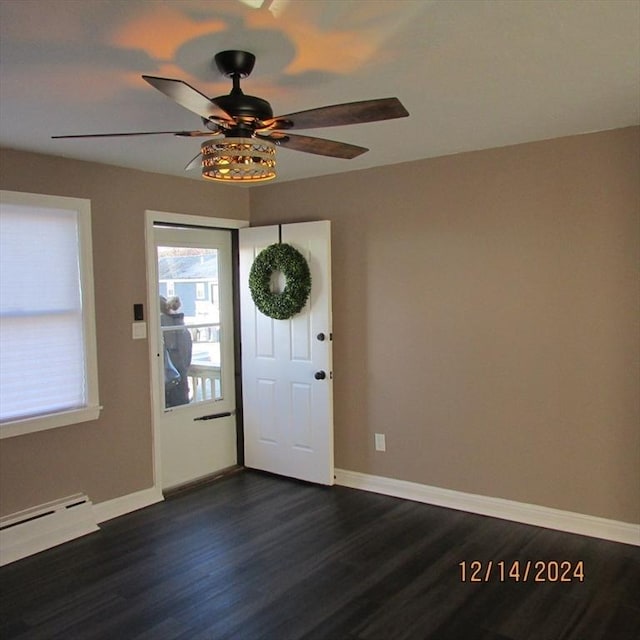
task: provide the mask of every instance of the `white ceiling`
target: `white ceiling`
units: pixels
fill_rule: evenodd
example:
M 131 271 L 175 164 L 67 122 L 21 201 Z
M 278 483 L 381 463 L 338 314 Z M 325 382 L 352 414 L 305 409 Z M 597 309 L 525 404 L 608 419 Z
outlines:
M 201 129 L 200 119 L 142 81 L 141 74 L 183 79 L 211 97 L 230 92 L 230 81 L 220 77 L 211 62 L 215 53 L 227 49 L 245 49 L 258 56 L 253 74 L 241 84 L 245 93 L 268 99 L 276 115 L 337 103 L 397 96 L 410 112 L 410 118 L 300 132 L 368 147 L 371 151 L 353 160 L 332 159 L 286 149 L 278 150 L 278 181 L 290 180 L 516 143 L 627 126 L 640 123 L 640 0 L 44 0 L 0 0 L 0 145 L 199 179 L 197 171 L 184 174 L 184 165 L 198 153 L 201 140 L 168 136 L 52 141 L 51 135 L 138 131 Z

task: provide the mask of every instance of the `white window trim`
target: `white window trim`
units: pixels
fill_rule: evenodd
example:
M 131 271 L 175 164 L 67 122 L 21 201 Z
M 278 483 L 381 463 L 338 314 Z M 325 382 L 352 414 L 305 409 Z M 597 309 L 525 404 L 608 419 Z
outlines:
M 98 389 L 97 347 L 96 340 L 91 216 L 90 200 L 76 198 L 0 190 L 0 198 L 2 202 L 17 205 L 72 210 L 78 213 L 80 276 L 82 291 L 83 325 L 84 329 L 87 384 L 87 405 L 82 408 L 6 422 L 0 425 L 0 439 L 61 427 L 97 419 L 100 412 Z

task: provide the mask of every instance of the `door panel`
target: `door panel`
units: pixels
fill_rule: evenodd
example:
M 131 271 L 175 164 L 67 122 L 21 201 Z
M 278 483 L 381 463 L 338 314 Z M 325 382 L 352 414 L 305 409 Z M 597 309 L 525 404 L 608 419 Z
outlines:
M 330 222 L 316 222 L 244 229 L 240 230 L 240 268 L 245 464 L 249 467 L 323 484 L 333 484 L 333 438 L 331 304 Z M 249 272 L 255 258 L 264 248 L 279 241 L 280 231 L 282 242 L 291 244 L 303 254 L 309 263 L 312 279 L 311 296 L 304 309 L 290 320 L 274 320 L 260 313 L 253 302 L 248 286 Z M 325 371 L 325 379 L 316 379 L 315 373 Z
M 157 283 L 155 294 L 160 321 L 155 339 L 157 356 L 156 362 L 161 371 L 156 377 L 161 387 L 155 395 L 159 402 L 157 431 L 160 441 L 160 470 L 162 489 L 170 488 L 204 477 L 237 463 L 235 404 L 235 378 L 233 348 L 233 326 L 231 232 L 222 230 L 176 228 L 156 225 L 154 232 Z M 168 385 L 167 378 L 176 376 L 167 372 L 167 358 L 178 372 L 178 380 Z

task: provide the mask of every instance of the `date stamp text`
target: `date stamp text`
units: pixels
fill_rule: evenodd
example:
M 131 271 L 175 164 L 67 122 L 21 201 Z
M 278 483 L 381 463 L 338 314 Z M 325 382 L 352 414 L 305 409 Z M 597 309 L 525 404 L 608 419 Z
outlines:
M 584 582 L 585 578 L 584 564 L 582 560 L 576 562 L 566 561 L 534 561 L 530 560 L 524 561 L 517 560 L 509 561 L 479 561 L 463 561 L 458 563 L 461 582 L 479 583 L 498 582 L 527 582 L 542 583 L 549 582 L 553 583 Z

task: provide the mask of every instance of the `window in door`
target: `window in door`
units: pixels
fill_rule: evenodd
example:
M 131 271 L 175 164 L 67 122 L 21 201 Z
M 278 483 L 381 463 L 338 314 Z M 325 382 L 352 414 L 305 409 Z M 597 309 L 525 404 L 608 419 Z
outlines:
M 218 287 L 218 250 L 212 248 L 169 246 L 159 245 L 157 249 L 158 267 L 158 288 L 160 296 L 160 323 L 164 353 L 164 367 L 165 409 L 193 403 L 222 400 L 224 396 L 221 350 L 221 327 L 219 297 L 207 297 L 206 292 Z M 172 295 L 162 295 L 171 291 Z

